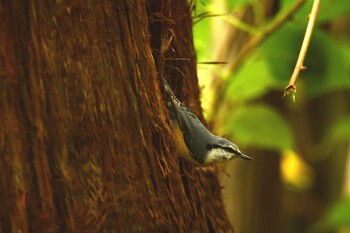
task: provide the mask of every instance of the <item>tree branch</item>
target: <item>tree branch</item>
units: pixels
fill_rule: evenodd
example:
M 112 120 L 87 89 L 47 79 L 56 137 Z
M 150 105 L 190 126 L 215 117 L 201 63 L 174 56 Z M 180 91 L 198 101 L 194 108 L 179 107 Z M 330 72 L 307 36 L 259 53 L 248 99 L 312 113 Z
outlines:
M 266 26 L 258 33 L 249 40 L 246 44 L 240 51 L 235 58 L 227 67 L 227 73 L 230 73 L 235 70 L 248 54 L 249 52 L 263 42 L 266 38 L 280 27 L 290 18 L 294 15 L 296 11 L 300 9 L 300 8 L 305 2 L 305 0 L 298 0 L 287 10 L 278 14 L 273 21 Z
M 311 13 L 309 17 L 309 20 L 307 28 L 305 34 L 303 42 L 298 58 L 297 62 L 290 80 L 288 85 L 285 89 L 284 96 L 286 95 L 293 94 L 296 92 L 296 84 L 300 71 L 306 69 L 305 65 L 304 67 L 303 65 L 307 51 L 311 37 L 316 19 L 319 7 L 320 0 L 314 0 L 314 1 Z

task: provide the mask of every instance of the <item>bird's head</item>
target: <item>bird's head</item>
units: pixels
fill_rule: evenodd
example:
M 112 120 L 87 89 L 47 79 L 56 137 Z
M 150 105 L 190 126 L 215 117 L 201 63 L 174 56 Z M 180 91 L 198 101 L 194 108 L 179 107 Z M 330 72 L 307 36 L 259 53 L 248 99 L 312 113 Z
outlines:
M 227 139 L 216 136 L 215 137 L 207 146 L 208 150 L 205 163 L 213 163 L 228 160 L 230 160 L 234 158 L 239 158 L 247 160 L 252 160 L 252 158 L 242 153 L 236 145 Z

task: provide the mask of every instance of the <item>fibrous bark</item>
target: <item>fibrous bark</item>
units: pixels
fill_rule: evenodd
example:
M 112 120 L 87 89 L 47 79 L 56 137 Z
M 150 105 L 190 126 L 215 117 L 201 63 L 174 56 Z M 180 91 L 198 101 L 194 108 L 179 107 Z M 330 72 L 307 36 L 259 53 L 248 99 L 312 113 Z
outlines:
M 191 104 L 196 113 L 200 113 L 195 67 L 196 63 L 192 40 L 190 11 L 187 1 L 73 1 L 45 1 L 35 0 L 26 2 L 14 0 L 0 2 L 0 186 L 0 232 L 226 232 L 231 229 L 223 210 L 215 167 L 199 169 L 179 159 L 172 145 L 171 130 L 168 125 L 168 115 L 158 82 L 158 74 L 170 75 L 177 94 Z M 170 46 L 160 48 L 168 41 Z

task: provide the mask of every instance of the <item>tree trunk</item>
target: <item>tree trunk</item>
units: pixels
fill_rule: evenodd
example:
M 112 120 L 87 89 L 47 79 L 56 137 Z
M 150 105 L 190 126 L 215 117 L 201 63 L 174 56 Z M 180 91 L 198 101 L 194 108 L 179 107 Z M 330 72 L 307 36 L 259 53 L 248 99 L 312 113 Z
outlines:
M 186 0 L 176 1 L 87 1 L 32 1 L 26 2 L 14 0 L 0 3 L 0 156 L 0 232 L 226 232 L 232 229 L 227 220 L 221 199 L 216 167 L 199 169 L 179 159 L 174 151 L 171 130 L 167 122 L 168 115 L 158 81 L 158 73 L 169 76 L 177 94 L 201 116 L 198 98 L 199 94 L 196 75 L 196 60 L 193 47 L 191 13 Z

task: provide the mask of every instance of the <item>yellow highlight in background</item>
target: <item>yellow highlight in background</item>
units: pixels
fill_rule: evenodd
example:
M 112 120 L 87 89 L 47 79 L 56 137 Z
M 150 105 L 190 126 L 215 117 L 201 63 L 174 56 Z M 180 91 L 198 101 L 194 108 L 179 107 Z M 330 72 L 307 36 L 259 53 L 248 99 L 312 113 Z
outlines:
M 290 150 L 287 150 L 282 153 L 282 158 L 280 168 L 280 170 L 284 183 L 297 189 L 300 191 L 307 191 L 312 187 L 314 179 L 314 173 L 312 168 L 294 151 Z

